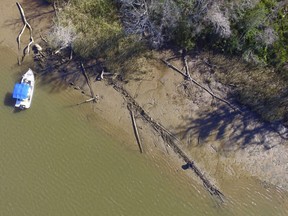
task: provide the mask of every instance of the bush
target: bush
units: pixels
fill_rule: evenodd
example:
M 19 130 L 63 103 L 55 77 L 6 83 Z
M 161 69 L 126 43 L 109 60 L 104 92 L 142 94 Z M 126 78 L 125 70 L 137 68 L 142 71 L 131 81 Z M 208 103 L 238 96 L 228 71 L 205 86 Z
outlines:
M 112 43 L 117 35 L 121 35 L 122 33 L 121 25 L 117 17 L 117 12 L 115 6 L 112 1 L 106 0 L 71 0 L 69 4 L 58 14 L 58 20 L 56 20 L 56 26 L 62 26 L 62 29 L 66 29 L 70 26 L 72 26 L 78 36 L 73 38 L 72 46 L 75 53 L 84 58 L 90 58 L 98 55 L 101 53 L 105 53 L 105 47 Z

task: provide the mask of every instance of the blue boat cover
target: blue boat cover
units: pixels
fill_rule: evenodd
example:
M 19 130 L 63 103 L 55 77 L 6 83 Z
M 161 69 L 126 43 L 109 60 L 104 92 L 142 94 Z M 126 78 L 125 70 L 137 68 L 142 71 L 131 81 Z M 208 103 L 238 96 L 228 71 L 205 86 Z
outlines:
M 13 98 L 22 100 L 27 98 L 28 96 L 29 87 L 31 87 L 27 84 L 23 83 L 19 84 L 21 83 L 16 83 L 18 84 L 15 84 L 13 92 Z

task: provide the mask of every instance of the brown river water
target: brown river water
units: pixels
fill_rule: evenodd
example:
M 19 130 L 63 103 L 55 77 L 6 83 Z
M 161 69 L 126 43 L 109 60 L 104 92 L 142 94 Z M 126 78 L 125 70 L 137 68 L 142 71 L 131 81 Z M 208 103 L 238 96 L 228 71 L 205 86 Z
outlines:
M 22 73 L 29 67 L 33 67 L 33 63 L 28 61 L 20 67 L 17 63 L 17 54 L 16 37 L 21 27 L 19 20 L 16 4 L 8 0 L 2 0 L 5 7 L 1 7 L 0 20 L 1 29 L 0 40 L 0 117 L 0 216 L 27 216 L 103 215 L 182 215 L 288 215 L 288 199 L 286 193 L 275 187 L 268 187 L 251 178 L 233 179 L 221 187 L 226 197 L 225 203 L 221 204 L 214 200 L 198 181 L 188 175 L 169 158 L 161 157 L 153 157 L 148 154 L 141 154 L 131 149 L 125 141 L 110 136 L 109 126 L 97 124 L 97 111 L 88 106 L 74 106 L 75 99 L 80 99 L 79 93 L 69 88 L 60 88 L 56 84 L 43 85 L 36 76 L 36 86 L 31 109 L 19 112 L 14 110 L 14 102 L 11 97 L 14 84 L 19 81 Z M 23 1 L 27 3 L 36 1 Z

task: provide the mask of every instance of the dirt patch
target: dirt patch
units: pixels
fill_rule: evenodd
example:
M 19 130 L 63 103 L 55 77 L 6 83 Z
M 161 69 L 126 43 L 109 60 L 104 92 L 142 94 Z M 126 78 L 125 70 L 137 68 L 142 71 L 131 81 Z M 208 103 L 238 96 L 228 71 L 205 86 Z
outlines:
M 54 15 L 54 11 L 51 5 L 46 4 L 45 1 L 39 1 L 28 0 L 24 1 L 18 1 L 22 6 L 25 12 L 28 21 L 31 25 L 33 29 L 33 34 L 34 38 L 37 43 L 41 40 L 40 36 L 42 33 L 45 37 L 45 33 L 48 28 L 53 25 L 52 18 Z M 16 41 L 16 38 L 23 26 L 23 23 L 21 18 L 20 13 L 17 7 L 16 2 L 12 2 L 8 0 L 1 1 L 2 6 L 0 10 L 1 16 L 6 18 L 0 20 L 1 31 L 0 42 L 9 47 L 16 52 L 18 49 Z M 22 38 L 22 42 L 23 48 L 28 44 L 29 40 L 29 32 L 25 31 Z
M 152 60 L 149 65 L 151 74 L 146 75 L 130 81 L 123 86 L 145 110 L 154 119 L 159 122 L 167 128 L 182 141 L 182 145 L 205 171 L 212 174 L 216 178 L 218 183 L 225 179 L 225 175 L 229 176 L 250 175 L 255 176 L 261 180 L 274 184 L 282 188 L 288 189 L 286 172 L 287 168 L 286 129 L 280 125 L 272 125 L 260 121 L 255 114 L 246 108 L 238 105 L 231 96 L 233 92 L 227 87 L 217 81 L 211 72 L 211 68 L 203 61 L 201 55 L 194 59 L 190 59 L 190 64 L 191 76 L 219 96 L 228 100 L 244 112 L 240 114 L 222 102 L 212 97 L 200 88 L 184 80 L 183 77 L 174 71 L 162 65 L 160 58 L 167 57 L 171 54 L 169 53 L 155 54 L 155 58 L 159 61 Z M 178 58 L 176 65 L 181 69 L 181 62 Z M 142 136 L 152 136 L 147 133 Z M 147 148 L 148 144 L 144 142 Z
M 240 114 L 212 96 L 204 90 L 184 79 L 183 76 L 164 65 L 159 59 L 168 58 L 175 54 L 170 51 L 159 53 L 153 53 L 153 58 L 140 58 L 138 62 L 146 73 L 139 73 L 127 82 L 123 83 L 123 87 L 153 120 L 160 123 L 176 137 L 181 141 L 181 146 L 188 154 L 199 165 L 200 169 L 205 171 L 205 176 L 221 189 L 221 184 L 228 178 L 235 178 L 241 175 L 255 176 L 262 181 L 269 182 L 287 190 L 288 186 L 287 163 L 288 156 L 286 146 L 286 129 L 280 125 L 274 126 L 262 122 L 251 112 L 246 108 L 235 103 L 232 90 L 218 81 L 213 67 L 206 60 L 204 54 L 194 55 L 189 55 L 188 63 L 192 78 L 196 80 L 216 95 L 227 100 L 244 112 Z M 103 123 L 104 130 L 122 140 L 136 150 L 138 149 L 134 136 L 126 99 L 110 85 L 106 78 L 100 82 L 96 81 L 98 71 L 92 66 L 86 68 L 92 83 L 93 91 L 97 94 L 99 99 L 98 103 L 83 104 L 83 106 L 92 106 Z M 45 84 L 54 83 L 54 90 L 57 91 L 70 86 L 83 94 L 83 101 L 90 98 L 90 92 L 80 68 L 79 62 L 61 58 L 56 64 L 49 62 L 50 68 L 39 63 L 35 71 L 39 71 L 38 78 Z M 143 151 L 155 154 L 155 147 L 160 154 L 171 154 L 171 148 L 166 146 L 161 137 L 147 126 L 144 121 L 140 121 L 139 133 L 143 146 Z M 36 17 L 46 16 L 50 16 L 52 8 L 46 7 L 47 13 L 39 12 L 38 16 L 31 5 L 25 2 L 23 6 L 28 17 L 35 17 L 35 21 L 31 18 L 31 26 L 37 26 Z M 19 18 L 12 19 L 11 23 L 14 27 L 11 33 L 15 37 L 23 26 L 15 4 L 14 16 Z M 44 23 L 42 27 L 37 27 L 38 42 L 40 38 L 41 29 L 47 29 L 52 22 L 50 17 Z M 170 62 L 184 71 L 184 67 L 181 58 L 176 58 Z M 136 115 L 136 119 L 139 123 L 140 116 Z M 44 36 L 46 32 L 42 31 Z
M 232 90 L 218 81 L 213 73 L 213 69 L 205 62 L 204 56 L 199 55 L 193 58 L 189 58 L 189 67 L 192 77 L 216 95 L 226 100 L 241 109 L 242 113 L 236 111 L 226 104 L 218 100 L 199 87 L 186 80 L 179 74 L 163 64 L 159 59 L 168 57 L 173 54 L 169 51 L 161 53 L 154 53 L 152 58 L 143 60 L 147 66 L 145 74 L 141 73 L 121 85 L 127 92 L 151 118 L 162 125 L 181 141 L 180 145 L 205 173 L 208 178 L 221 189 L 221 183 L 239 176 L 255 176 L 264 182 L 273 184 L 288 190 L 287 171 L 286 129 L 279 125 L 275 126 L 262 122 L 248 109 L 234 102 Z M 130 115 L 127 106 L 128 101 L 121 92 L 117 92 L 105 77 L 101 82 L 96 81 L 97 73 L 93 68 L 88 69 L 94 92 L 98 95 L 99 101 L 94 105 L 100 112 L 96 111 L 101 117 L 109 126 L 107 132 L 123 138 L 137 151 L 137 146 L 133 132 Z M 156 146 L 160 154 L 167 154 L 172 151 L 165 143 L 159 134 L 147 129 L 143 120 L 138 127 L 144 153 L 153 152 Z M 81 74 L 79 64 L 72 62 L 69 66 L 69 70 L 59 69 L 57 73 L 60 77 L 66 77 L 60 82 L 69 83 L 74 88 L 82 91 L 86 99 L 90 97 L 84 76 Z M 179 68 L 184 68 L 180 59 L 176 59 L 171 62 Z M 139 122 L 139 112 L 135 120 Z

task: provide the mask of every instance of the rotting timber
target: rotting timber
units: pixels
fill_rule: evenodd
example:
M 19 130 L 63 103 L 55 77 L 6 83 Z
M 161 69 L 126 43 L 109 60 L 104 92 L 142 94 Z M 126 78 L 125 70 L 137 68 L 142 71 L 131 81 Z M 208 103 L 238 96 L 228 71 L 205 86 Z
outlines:
M 122 95 L 127 103 L 127 108 L 129 109 L 132 120 L 134 116 L 138 116 L 150 125 L 162 138 L 166 145 L 170 146 L 173 151 L 188 165 L 187 167 L 193 171 L 200 179 L 205 187 L 213 197 L 223 202 L 225 197 L 221 191 L 209 181 L 203 173 L 197 166 L 193 160 L 189 157 L 181 147 L 181 141 L 175 136 L 167 129 L 161 124 L 152 119 L 149 115 L 135 100 L 125 89 L 122 85 L 117 79 L 111 77 L 106 79 L 111 86 Z M 55 64 L 55 69 L 58 70 L 63 71 L 67 65 L 57 63 L 59 64 Z M 143 148 L 139 136 L 136 135 L 137 142 L 141 153 L 143 152 Z M 79 105 L 85 103 L 94 101 L 97 96 L 93 97 L 83 102 L 76 104 Z M 49 57 L 54 61 L 58 58 L 62 59 L 61 56 L 57 56 L 53 55 Z M 132 126 L 134 127 L 134 133 L 137 134 L 136 130 L 136 124 Z M 77 60 L 73 58 L 72 62 L 77 62 Z M 79 72 L 77 68 L 73 73 Z M 83 67 L 82 70 L 82 74 L 85 76 L 83 73 Z M 67 76 L 66 72 L 64 75 Z M 45 56 L 49 56 L 48 54 Z M 46 61 L 48 60 L 46 57 Z M 79 64 L 75 64 L 76 66 Z M 45 69 L 42 71 L 46 71 Z M 71 62 L 71 60 L 68 61 Z
M 122 95 L 127 103 L 128 108 L 133 122 L 135 121 L 136 114 L 138 116 L 150 125 L 162 138 L 166 145 L 170 146 L 173 151 L 186 163 L 188 168 L 192 170 L 199 177 L 202 182 L 204 186 L 213 197 L 222 202 L 224 202 L 225 197 L 221 191 L 217 189 L 217 187 L 210 182 L 203 173 L 197 166 L 193 160 L 189 157 L 181 147 L 181 141 L 160 123 L 153 120 L 150 116 L 135 100 L 125 89 L 117 79 L 110 77 L 106 79 L 111 86 Z M 46 64 L 51 65 L 51 62 L 53 62 L 54 69 L 60 71 L 68 71 L 64 68 L 71 62 L 74 62 L 75 66 L 79 66 L 79 59 L 75 58 L 74 57 L 72 61 L 69 57 L 68 59 L 62 56 L 55 55 L 49 51 L 51 49 L 47 48 L 44 63 L 40 61 L 39 64 L 43 71 L 42 75 L 51 72 Z M 92 89 L 90 84 L 90 99 L 83 102 L 76 104 L 79 105 L 85 103 L 92 102 L 96 102 L 97 98 Z M 84 64 L 80 60 L 81 71 L 86 81 L 89 87 L 90 81 L 85 71 Z M 143 152 L 143 149 L 139 135 L 136 135 L 137 142 L 141 153 Z M 74 69 L 76 70 L 69 73 L 64 72 L 63 76 L 70 75 L 74 73 L 79 73 L 78 69 Z M 134 130 L 135 134 L 138 134 L 136 124 L 133 123 Z M 87 66 L 86 69 L 91 67 Z M 186 76 L 182 71 L 183 75 Z
M 181 145 L 181 141 L 170 132 L 162 125 L 151 118 L 145 111 L 134 99 L 123 87 L 120 83 L 114 80 L 110 79 L 109 81 L 116 91 L 117 91 L 124 97 L 128 104 L 130 110 L 132 110 L 136 113 L 140 114 L 140 117 L 146 122 L 161 136 L 165 143 L 171 147 L 175 153 L 181 157 L 191 170 L 193 170 L 196 175 L 200 178 L 204 186 L 209 192 L 212 196 L 217 198 L 218 199 L 222 202 L 224 202 L 224 197 L 223 193 L 219 190 L 210 182 L 196 165 L 194 161 L 189 158 L 189 157 L 180 146 Z

